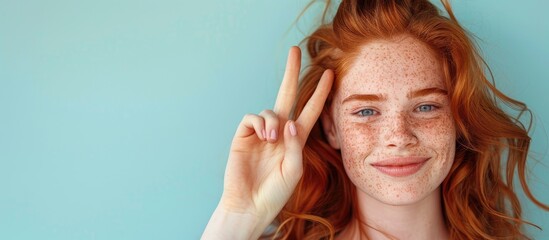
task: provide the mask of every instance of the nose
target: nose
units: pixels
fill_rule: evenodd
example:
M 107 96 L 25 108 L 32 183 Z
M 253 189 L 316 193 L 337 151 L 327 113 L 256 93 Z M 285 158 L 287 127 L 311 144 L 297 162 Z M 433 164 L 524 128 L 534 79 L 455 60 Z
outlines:
M 393 148 L 404 148 L 408 147 L 413 146 L 417 144 L 418 140 L 414 132 L 408 116 L 402 113 L 397 113 L 390 116 L 386 116 L 385 122 L 382 133 L 383 134 L 382 138 L 385 146 Z

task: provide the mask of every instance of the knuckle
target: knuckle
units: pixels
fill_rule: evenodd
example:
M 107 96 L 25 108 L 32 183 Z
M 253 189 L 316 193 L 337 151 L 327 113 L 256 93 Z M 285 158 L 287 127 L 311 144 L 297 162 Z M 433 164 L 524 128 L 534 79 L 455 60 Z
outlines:
M 261 117 L 255 114 L 253 114 L 247 113 L 249 114 L 245 114 L 242 120 L 243 121 L 247 121 L 251 122 L 256 121 L 260 119 L 261 119 Z
M 270 121 L 274 121 L 275 119 L 279 119 L 278 118 L 277 114 L 273 111 L 269 109 L 262 111 L 260 115 L 261 116 L 265 118 L 265 119 L 269 119 Z
M 276 115 L 273 110 L 269 109 L 264 109 L 260 114 L 260 115 L 265 116 L 274 116 Z
M 253 114 L 247 113 L 249 114 L 245 114 L 243 117 L 243 119 L 250 119 L 255 117 L 257 115 Z

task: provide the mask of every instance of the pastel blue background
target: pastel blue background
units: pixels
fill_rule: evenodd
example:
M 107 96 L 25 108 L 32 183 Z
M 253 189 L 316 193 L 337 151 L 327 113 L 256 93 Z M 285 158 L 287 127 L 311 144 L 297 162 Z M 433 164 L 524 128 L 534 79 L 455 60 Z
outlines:
M 245 113 L 255 113 L 272 106 L 282 75 L 288 48 L 301 40 L 311 29 L 320 6 L 314 7 L 294 28 L 290 25 L 306 4 L 306 0 L 257 1 L 253 0 L 183 1 L 167 0 L 84 0 L 80 1 L 60 0 L 0 0 L 0 239 L 198 239 L 221 194 L 224 168 L 231 139 L 238 123 Z M 530 105 L 535 114 L 533 156 L 544 163 L 532 165 L 534 192 L 544 201 L 549 203 L 549 158 L 547 154 L 549 118 L 548 98 L 549 86 L 549 16 L 545 12 L 549 5 L 543 0 L 512 1 L 492 0 L 478 1 L 453 1 L 456 14 L 464 26 L 481 39 L 480 44 L 502 90 Z M 525 207 L 527 217 L 544 228 L 545 232 L 531 231 L 536 239 L 549 238 L 549 216 L 528 203 Z

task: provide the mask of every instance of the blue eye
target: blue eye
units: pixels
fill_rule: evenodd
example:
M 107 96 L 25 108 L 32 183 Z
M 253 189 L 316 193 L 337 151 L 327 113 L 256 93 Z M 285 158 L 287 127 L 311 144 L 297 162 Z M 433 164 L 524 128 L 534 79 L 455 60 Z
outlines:
M 419 110 L 417 111 L 423 112 L 427 112 L 435 110 L 436 107 L 433 105 L 422 105 L 417 108 Z
M 372 109 L 365 109 L 361 110 L 357 113 L 361 116 L 372 116 L 376 114 L 376 111 Z

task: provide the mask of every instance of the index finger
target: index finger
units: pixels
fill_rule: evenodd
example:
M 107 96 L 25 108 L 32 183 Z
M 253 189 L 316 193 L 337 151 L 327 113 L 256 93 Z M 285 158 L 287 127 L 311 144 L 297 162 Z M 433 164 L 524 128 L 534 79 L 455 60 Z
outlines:
M 298 81 L 301 62 L 301 52 L 299 47 L 293 46 L 289 51 L 286 67 L 284 75 L 277 97 L 275 105 L 273 109 L 276 114 L 284 119 L 288 119 L 290 113 L 294 103 L 297 92 L 298 85 Z
M 333 82 L 334 75 L 332 70 L 328 69 L 324 71 L 324 72 L 313 94 L 304 107 L 296 122 L 302 128 L 301 130 L 304 134 L 300 136 L 305 140 L 308 136 L 312 128 L 316 122 L 320 115 L 324 107 L 325 102 L 331 90 Z M 302 141 L 303 143 L 306 141 Z

